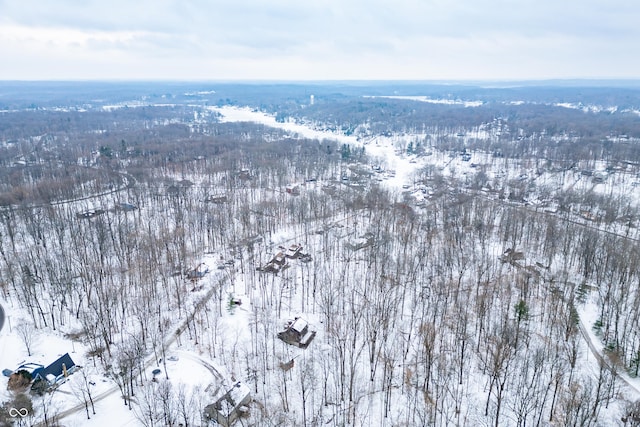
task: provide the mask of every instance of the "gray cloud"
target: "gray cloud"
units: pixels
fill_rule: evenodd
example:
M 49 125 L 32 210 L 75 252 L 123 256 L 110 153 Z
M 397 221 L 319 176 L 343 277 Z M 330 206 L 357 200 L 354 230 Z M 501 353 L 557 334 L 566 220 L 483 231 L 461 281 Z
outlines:
M 265 64 L 254 72 L 254 78 L 260 78 L 260 73 L 281 74 L 274 68 L 285 62 L 301 72 L 308 70 L 334 70 L 348 66 L 362 78 L 378 78 L 383 71 L 389 75 L 437 78 L 455 75 L 464 62 L 474 61 L 475 67 L 466 67 L 467 78 L 485 77 L 507 71 L 515 77 L 541 77 L 551 64 L 566 77 L 603 75 L 609 77 L 621 72 L 605 62 L 637 64 L 629 55 L 640 38 L 640 5 L 627 0 L 517 0 L 320 0 L 313 2 L 294 0 L 216 0 L 146 0 L 78 1 L 0 0 L 0 53 L 13 60 L 15 70 L 23 63 L 32 63 L 28 56 L 63 57 L 75 63 L 74 71 L 97 68 L 96 55 L 101 54 L 139 67 L 143 73 L 146 63 L 157 65 L 178 58 L 201 69 L 225 64 L 231 70 L 234 64 Z M 2 32 L 2 26 L 16 30 L 17 35 Z M 9 70 L 0 71 L 0 77 L 10 78 Z M 104 73 L 111 71 L 100 61 Z

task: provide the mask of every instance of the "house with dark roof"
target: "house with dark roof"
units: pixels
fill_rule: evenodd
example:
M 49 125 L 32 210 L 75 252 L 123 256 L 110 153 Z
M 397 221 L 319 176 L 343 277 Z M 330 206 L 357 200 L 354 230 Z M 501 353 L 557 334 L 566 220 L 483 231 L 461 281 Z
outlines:
M 209 405 L 204 408 L 204 414 L 206 419 L 210 420 L 214 420 L 220 425 L 226 427 L 230 426 L 235 420 L 248 411 L 248 406 L 251 401 L 250 388 L 241 382 L 237 382 L 236 384 L 214 403 Z
M 225 194 L 220 194 L 218 195 L 210 195 L 206 197 L 204 201 L 207 203 L 222 204 L 228 202 L 228 196 Z
M 137 206 L 134 205 L 130 203 L 125 202 L 121 202 L 116 205 L 116 209 L 121 211 L 128 212 L 133 211 L 138 209 Z
M 187 271 L 186 275 L 187 279 L 194 280 L 196 280 L 204 277 L 209 271 L 208 266 L 204 263 L 199 264 L 199 265 L 192 269 Z
M 300 244 L 293 244 L 286 250 L 285 255 L 288 258 L 297 258 L 300 254 L 302 247 Z
M 76 213 L 76 217 L 83 219 L 89 219 L 105 213 L 106 211 L 102 209 L 90 209 Z
M 27 363 L 23 363 L 14 371 L 10 372 L 8 376 L 12 373 L 21 371 L 25 371 L 29 373 L 33 379 L 39 375 L 43 375 L 45 369 L 44 365 L 29 362 Z
M 280 271 L 288 267 L 287 261 L 287 257 L 285 256 L 284 252 L 278 252 L 264 267 L 258 267 L 259 271 L 270 272 L 277 274 Z
M 57 383 L 72 373 L 76 367 L 75 362 L 71 358 L 68 353 L 66 353 L 41 371 L 38 371 L 34 378 L 40 377 L 46 380 L 52 385 Z
M 285 330 L 277 334 L 278 338 L 290 345 L 294 345 L 304 349 L 307 348 L 310 343 L 314 338 L 316 334 L 316 331 L 311 329 L 307 321 L 297 316 L 296 318 L 287 322 L 285 326 Z

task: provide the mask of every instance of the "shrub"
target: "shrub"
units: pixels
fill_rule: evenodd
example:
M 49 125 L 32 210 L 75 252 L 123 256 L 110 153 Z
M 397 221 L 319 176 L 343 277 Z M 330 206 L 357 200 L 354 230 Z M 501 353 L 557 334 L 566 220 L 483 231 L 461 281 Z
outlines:
M 8 383 L 7 389 L 11 391 L 23 391 L 28 387 L 32 380 L 32 374 L 25 370 L 21 370 L 13 373 L 10 377 Z

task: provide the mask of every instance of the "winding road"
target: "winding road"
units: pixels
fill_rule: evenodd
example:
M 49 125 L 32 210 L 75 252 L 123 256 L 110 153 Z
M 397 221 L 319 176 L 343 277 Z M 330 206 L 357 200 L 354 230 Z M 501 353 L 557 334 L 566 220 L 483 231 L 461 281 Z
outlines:
M 131 175 L 127 173 L 118 171 L 112 171 L 112 173 L 119 176 L 122 180 L 123 184 L 113 189 L 80 197 L 76 197 L 71 199 L 57 200 L 49 202 L 34 203 L 21 205 L 14 205 L 0 206 L 0 210 L 7 210 L 18 207 L 21 209 L 28 209 L 41 208 L 49 206 L 57 206 L 79 202 L 101 197 L 120 192 L 124 190 L 133 188 L 136 184 L 136 179 Z M 102 170 L 98 168 L 92 167 L 89 169 Z
M 627 387 L 638 395 L 640 395 L 640 388 L 637 383 L 633 382 L 629 376 L 625 374 L 623 369 L 614 365 L 604 354 L 602 347 L 598 348 L 600 344 L 588 331 L 588 327 L 580 316 L 578 316 L 578 329 L 580 334 L 585 341 L 590 352 L 595 358 L 599 364 L 611 372 L 616 378 L 624 383 Z M 543 215 L 549 217 L 554 217 L 561 221 L 569 223 L 585 228 L 631 241 L 636 242 L 640 242 L 640 238 L 620 234 L 614 231 L 605 229 L 598 226 L 567 217 L 525 206 L 510 204 L 501 200 L 497 200 L 484 196 L 478 192 L 466 192 L 473 197 L 480 197 L 495 204 L 499 204 L 523 211 L 532 214 Z M 511 264 L 519 268 L 523 268 L 516 264 Z
M 624 374 L 624 370 L 618 367 L 614 367 L 612 363 L 604 355 L 602 350 L 598 349 L 582 319 L 578 317 L 578 325 L 579 331 L 583 338 L 586 342 L 590 351 L 596 359 L 598 363 L 607 369 L 627 386 L 631 390 L 632 390 L 638 395 L 640 395 L 640 389 L 630 380 L 628 376 Z
M 219 286 L 223 286 L 226 280 L 226 276 L 221 276 L 214 284 L 212 283 L 210 288 L 207 292 L 195 305 L 191 313 L 189 313 L 185 319 L 172 329 L 170 333 L 165 337 L 164 342 L 165 349 L 170 347 L 187 328 L 187 324 L 192 321 L 197 312 L 202 309 L 207 302 L 214 296 Z M 55 414 L 55 420 L 58 421 L 71 415 L 85 410 L 85 404 L 81 403 Z M 203 366 L 219 379 L 222 377 L 215 367 L 201 358 L 195 355 L 190 358 Z M 120 389 L 116 386 L 112 387 L 93 397 L 93 403 L 98 402 L 115 393 L 119 393 Z M 151 366 L 157 363 L 153 354 L 149 354 L 143 364 L 141 371 L 147 369 Z M 36 427 L 44 427 L 45 423 L 43 421 L 35 424 Z M 186 357 L 188 353 L 182 352 L 180 354 Z M 137 376 L 141 375 L 140 371 Z

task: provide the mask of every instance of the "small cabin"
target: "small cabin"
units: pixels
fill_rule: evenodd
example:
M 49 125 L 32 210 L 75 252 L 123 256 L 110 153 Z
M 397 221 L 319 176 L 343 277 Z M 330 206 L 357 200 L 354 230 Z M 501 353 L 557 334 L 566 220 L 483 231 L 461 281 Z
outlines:
M 227 203 L 228 199 L 227 195 L 223 194 L 219 194 L 221 195 L 210 195 L 206 197 L 204 201 L 207 203 L 222 204 Z
M 130 212 L 138 209 L 137 206 L 130 203 L 125 202 L 121 202 L 116 205 L 116 210 L 127 212 Z
M 187 271 L 186 275 L 187 279 L 194 280 L 200 279 L 201 278 L 205 276 L 209 271 L 208 267 L 203 263 L 192 269 Z
M 276 264 L 281 266 L 285 264 L 286 262 L 286 257 L 283 252 L 280 252 L 276 254 L 269 263 L 271 263 Z
M 300 244 L 293 244 L 289 246 L 289 247 L 286 251 L 285 256 L 288 258 L 297 258 L 300 254 L 302 247 Z
M 204 408 L 204 415 L 205 419 L 214 421 L 223 427 L 227 427 L 233 424 L 239 417 L 248 412 L 248 406 L 251 401 L 250 388 L 241 382 L 237 382 L 230 390 L 214 403 L 209 405 Z
M 251 171 L 248 169 L 245 168 L 238 171 L 238 177 L 243 180 L 249 180 L 252 178 Z
M 278 333 L 278 338 L 290 345 L 294 345 L 300 348 L 307 348 L 310 343 L 314 338 L 316 334 L 316 331 L 311 329 L 307 321 L 297 316 L 295 319 L 287 321 L 284 331 Z
M 269 272 L 276 274 L 280 271 L 288 267 L 287 259 L 286 255 L 282 252 L 278 252 L 275 256 L 262 267 L 257 267 L 258 271 Z
M 294 195 L 296 195 L 300 194 L 300 190 L 298 185 L 290 185 L 286 187 L 286 193 Z
M 84 211 L 76 213 L 77 218 L 86 219 L 93 218 L 106 212 L 102 209 L 89 209 Z
M 500 258 L 501 261 L 505 263 L 514 263 L 517 261 L 523 260 L 525 258 L 524 253 L 520 251 L 516 251 L 511 248 L 506 249 L 503 254 Z

